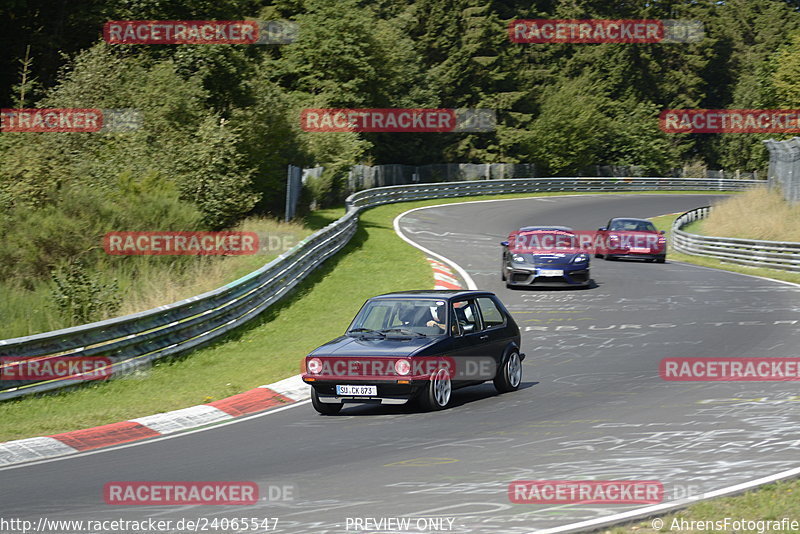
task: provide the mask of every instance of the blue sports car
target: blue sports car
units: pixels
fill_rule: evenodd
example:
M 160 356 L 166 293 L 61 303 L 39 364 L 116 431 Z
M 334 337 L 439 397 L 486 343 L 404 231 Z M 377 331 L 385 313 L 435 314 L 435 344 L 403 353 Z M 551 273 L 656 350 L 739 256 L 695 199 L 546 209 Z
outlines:
M 531 286 L 587 286 L 591 284 L 589 264 L 590 256 L 581 247 L 578 238 L 571 228 L 559 226 L 530 226 L 521 228 L 509 235 L 508 240 L 503 242 L 501 277 L 508 287 Z

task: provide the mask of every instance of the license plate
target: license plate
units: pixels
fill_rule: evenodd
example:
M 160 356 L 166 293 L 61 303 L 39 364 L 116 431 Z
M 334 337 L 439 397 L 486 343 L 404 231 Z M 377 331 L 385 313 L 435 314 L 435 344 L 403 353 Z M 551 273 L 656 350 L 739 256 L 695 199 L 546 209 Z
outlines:
M 377 386 L 351 385 L 336 385 L 336 391 L 337 395 L 358 396 L 377 396 Z
M 650 253 L 650 248 L 644 247 L 631 247 L 630 246 L 629 251 L 633 253 Z
M 563 276 L 563 270 L 545 269 L 539 269 L 537 273 L 537 275 L 542 276 Z

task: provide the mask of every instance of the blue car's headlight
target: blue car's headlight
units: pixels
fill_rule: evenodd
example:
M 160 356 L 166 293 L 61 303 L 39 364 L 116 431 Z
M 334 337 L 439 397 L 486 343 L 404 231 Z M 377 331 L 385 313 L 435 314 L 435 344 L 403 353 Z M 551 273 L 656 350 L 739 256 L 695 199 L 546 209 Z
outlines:
M 512 257 L 513 261 L 517 263 L 523 263 L 526 261 L 524 257 L 520 255 L 516 254 L 515 253 Z
M 577 254 L 573 259 L 571 263 L 583 263 L 589 261 L 589 256 L 586 254 Z

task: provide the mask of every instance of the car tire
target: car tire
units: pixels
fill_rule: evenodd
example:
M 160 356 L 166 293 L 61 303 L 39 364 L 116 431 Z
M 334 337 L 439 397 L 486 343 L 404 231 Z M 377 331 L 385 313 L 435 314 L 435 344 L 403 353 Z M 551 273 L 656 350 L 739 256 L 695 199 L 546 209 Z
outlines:
M 343 403 L 325 403 L 320 400 L 316 390 L 312 386 L 311 396 L 312 404 L 315 410 L 319 413 L 323 415 L 335 415 L 339 413 L 343 406 Z
M 661 264 L 665 263 L 666 257 L 663 255 L 655 259 L 656 263 L 661 263 Z
M 518 352 L 514 349 L 505 357 L 497 374 L 493 381 L 495 387 L 500 393 L 504 393 L 518 390 L 520 386 L 522 378 L 522 363 Z
M 604 255 L 603 257 L 606 261 L 610 261 L 614 260 L 614 257 L 610 255 L 606 254 L 608 255 Z
M 594 254 L 595 258 L 603 258 L 603 254 L 597 253 Z
M 501 280 L 506 282 L 507 278 L 505 264 L 504 263 L 501 267 Z
M 419 399 L 421 407 L 426 411 L 435 411 L 444 409 L 449 404 L 452 394 L 452 384 L 449 372 L 445 369 L 440 369 L 433 374 L 427 387 L 423 390 Z

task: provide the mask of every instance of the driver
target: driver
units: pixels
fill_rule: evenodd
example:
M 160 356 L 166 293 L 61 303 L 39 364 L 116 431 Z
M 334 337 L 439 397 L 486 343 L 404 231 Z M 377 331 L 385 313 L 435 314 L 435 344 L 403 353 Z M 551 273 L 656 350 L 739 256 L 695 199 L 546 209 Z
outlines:
M 444 331 L 446 327 L 446 308 L 443 302 L 437 300 L 436 306 L 429 307 L 432 319 L 427 321 L 426 326 L 431 327 L 437 327 Z

